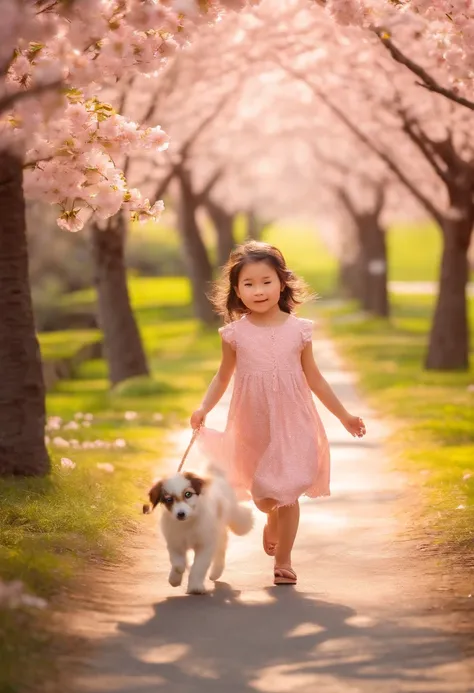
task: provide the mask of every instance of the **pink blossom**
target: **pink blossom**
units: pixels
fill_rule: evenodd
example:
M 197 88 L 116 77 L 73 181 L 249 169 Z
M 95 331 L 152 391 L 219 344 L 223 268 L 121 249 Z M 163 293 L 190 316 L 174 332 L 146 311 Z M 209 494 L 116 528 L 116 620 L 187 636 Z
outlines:
M 160 126 L 149 128 L 143 132 L 142 138 L 146 148 L 155 149 L 158 151 L 163 151 L 167 149 L 169 145 L 169 136 L 164 132 Z
M 72 470 L 76 468 L 76 463 L 71 460 L 72 459 L 66 458 L 61 458 L 60 463 L 62 468 L 65 469 Z
M 108 473 L 113 473 L 115 470 L 115 466 L 110 463 L 98 463 L 97 465 L 97 469 L 104 471 Z
M 80 210 L 73 210 L 70 212 L 65 212 L 58 218 L 57 222 L 58 226 L 64 230 L 71 232 L 77 232 L 83 229 L 85 221 L 84 216 L 80 214 Z
M 52 438 L 52 444 L 57 447 L 62 447 L 64 448 L 69 447 L 69 442 L 65 439 L 59 436 Z
M 334 20 L 341 25 L 362 25 L 364 18 L 364 8 L 361 0 L 328 0 L 326 4 L 327 11 Z
M 25 174 L 25 190 L 27 195 L 59 206 L 59 227 L 74 231 L 81 229 L 85 222 L 81 209 L 90 208 L 102 218 L 114 215 L 129 198 L 127 183 L 116 161 L 135 148 L 163 151 L 169 139 L 159 127 L 143 130 L 135 123 L 116 113 L 108 113 L 96 96 L 103 88 L 139 74 L 153 75 L 189 36 L 188 28 L 199 25 L 203 15 L 198 2 L 185 3 L 186 29 L 174 6 L 138 0 L 84 0 L 74 3 L 52 3 L 48 12 L 37 13 L 36 4 L 20 0 L 3 0 L 0 30 L 0 64 L 5 64 L 16 51 L 7 76 L 0 80 L 0 93 L 7 89 L 20 91 L 33 85 L 63 82 L 65 91 L 50 91 L 31 99 L 18 101 L 4 119 L 0 119 L 0 141 L 20 153 L 26 148 L 28 168 Z M 225 7 L 241 7 L 245 3 L 228 0 L 224 3 L 212 0 L 203 10 L 207 21 L 218 16 Z M 161 205 L 140 207 L 134 194 L 133 211 L 143 218 L 161 212 Z M 102 159 L 100 163 L 92 163 L 94 156 Z
M 27 78 L 31 77 L 32 70 L 32 66 L 30 62 L 26 56 L 20 54 L 14 61 L 10 69 L 9 73 L 12 78 L 16 81 L 25 83 Z
M 0 607 L 15 608 L 23 606 L 41 609 L 47 608 L 47 602 L 43 599 L 27 593 L 22 582 L 17 580 L 9 582 L 4 582 L 0 580 Z

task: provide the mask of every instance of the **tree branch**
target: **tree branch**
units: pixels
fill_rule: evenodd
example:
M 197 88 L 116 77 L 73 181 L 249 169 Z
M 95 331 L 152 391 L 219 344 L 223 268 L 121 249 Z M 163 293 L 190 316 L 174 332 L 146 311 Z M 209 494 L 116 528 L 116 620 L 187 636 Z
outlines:
M 409 58 L 397 47 L 393 43 L 387 31 L 380 28 L 373 27 L 372 31 L 379 39 L 384 46 L 389 52 L 395 61 L 405 66 L 413 73 L 422 80 L 421 83 L 417 82 L 418 85 L 423 87 L 432 92 L 442 95 L 450 100 L 471 110 L 474 110 L 474 102 L 456 94 L 453 90 L 444 87 L 440 84 L 423 68 L 420 65 Z
M 207 182 L 202 190 L 197 194 L 198 199 L 199 197 L 200 204 L 204 204 L 208 199 L 210 194 L 214 188 L 217 183 L 221 180 L 225 170 L 223 165 L 217 169 Z
M 279 56 L 276 56 L 275 59 L 279 66 L 294 78 L 299 80 L 307 86 L 313 93 L 318 98 L 341 120 L 357 139 L 363 143 L 386 164 L 389 169 L 411 193 L 437 222 L 441 224 L 442 218 L 442 214 L 426 195 L 419 190 L 414 183 L 388 154 L 380 148 L 362 131 L 351 121 L 341 109 L 330 101 L 325 94 L 302 74 L 290 67 L 283 64 Z
M 445 170 L 442 169 L 437 160 L 434 153 L 436 149 L 435 143 L 431 141 L 416 122 L 416 129 L 411 121 L 408 118 L 405 113 L 400 112 L 403 124 L 403 130 L 414 144 L 415 144 L 426 159 L 430 164 L 437 176 L 448 186 L 450 179 Z
M 37 96 L 50 90 L 59 89 L 64 83 L 59 80 L 48 84 L 37 85 L 25 91 L 21 91 L 6 95 L 0 99 L 0 115 L 11 108 L 15 103 L 26 98 Z
M 162 198 L 176 174 L 177 172 L 177 167 L 173 166 L 163 179 L 161 179 L 155 191 L 154 200 L 157 201 Z
M 358 220 L 360 214 L 356 209 L 354 204 L 352 200 L 346 191 L 344 187 L 335 185 L 333 187 L 338 197 L 343 204 L 346 209 L 354 220 Z

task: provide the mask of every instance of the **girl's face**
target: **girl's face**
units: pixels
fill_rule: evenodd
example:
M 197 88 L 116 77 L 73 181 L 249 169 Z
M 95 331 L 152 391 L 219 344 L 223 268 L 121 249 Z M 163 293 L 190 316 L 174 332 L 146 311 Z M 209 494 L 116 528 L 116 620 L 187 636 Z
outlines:
M 236 290 L 238 296 L 244 304 L 251 312 L 264 313 L 278 305 L 282 288 L 280 280 L 276 271 L 271 265 L 264 261 L 259 261 L 245 264 L 240 273 Z

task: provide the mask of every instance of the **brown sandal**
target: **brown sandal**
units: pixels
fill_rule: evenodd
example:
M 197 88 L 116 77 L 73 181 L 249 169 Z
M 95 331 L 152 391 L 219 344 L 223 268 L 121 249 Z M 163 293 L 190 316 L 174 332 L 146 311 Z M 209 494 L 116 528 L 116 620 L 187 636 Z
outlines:
M 297 576 L 294 570 L 290 567 L 275 567 L 274 572 L 274 585 L 297 585 Z
M 268 539 L 268 526 L 266 523 L 263 530 L 263 547 L 266 554 L 273 557 L 275 554 L 277 543 L 275 542 L 270 542 Z

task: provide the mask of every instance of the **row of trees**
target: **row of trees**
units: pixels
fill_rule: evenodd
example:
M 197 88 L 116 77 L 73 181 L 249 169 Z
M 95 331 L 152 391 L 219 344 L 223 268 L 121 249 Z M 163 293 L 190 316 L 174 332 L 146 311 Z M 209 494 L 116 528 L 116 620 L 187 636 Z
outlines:
M 41 474 L 49 471 L 49 460 L 44 440 L 45 414 L 45 397 L 39 348 L 35 333 L 28 277 L 28 250 L 26 237 L 24 192 L 56 205 L 59 211 L 59 226 L 72 231 L 80 230 L 91 215 L 106 220 L 125 207 L 136 219 L 156 218 L 163 206 L 161 200 L 151 201 L 129 185 L 121 162 L 127 155 L 139 151 L 153 155 L 166 149 L 168 137 L 157 123 L 143 126 L 121 114 L 106 98 L 138 75 L 147 75 L 151 81 L 175 53 L 229 7 L 239 9 L 246 3 L 232 2 L 155 2 L 150 0 L 6 0 L 2 4 L 2 23 L 0 34 L 0 369 L 2 384 L 0 399 L 0 474 Z M 100 242 L 95 245 L 100 256 Z
M 112 383 L 148 370 L 128 295 L 123 257 L 130 212 L 136 220 L 159 215 L 163 194 L 174 201 L 191 281 L 196 316 L 208 323 L 213 317 L 204 294 L 213 271 L 199 228 L 198 209 L 205 208 L 216 229 L 221 263 L 232 245 L 233 216 L 237 210 L 248 210 L 252 236 L 259 231 L 254 222 L 300 211 L 338 224 L 342 278 L 370 310 L 387 315 L 385 226 L 399 208 L 424 210 L 439 224 L 444 241 L 439 297 L 425 365 L 436 368 L 466 368 L 468 361 L 468 333 L 466 305 L 467 253 L 473 224 L 470 75 L 438 49 L 432 40 L 441 22 L 458 53 L 469 58 L 467 13 L 453 11 L 450 23 L 418 2 L 405 3 L 403 15 L 390 1 L 335 0 L 325 3 L 267 2 L 227 19 L 225 9 L 245 6 L 245 2 L 152 2 L 148 0 L 59 2 L 8 0 L 8 39 L 0 51 L 0 311 L 0 362 L 4 384 L 0 401 L 0 473 L 45 473 L 49 464 L 44 442 L 44 391 L 27 278 L 28 252 L 24 230 L 23 177 L 29 192 L 59 206 L 61 227 L 78 231 L 89 218 L 100 316 Z M 207 23 L 220 13 L 225 15 L 215 27 Z M 337 28 L 336 21 L 357 27 Z M 179 50 L 191 38 L 191 49 Z M 456 91 L 449 82 L 456 77 Z

